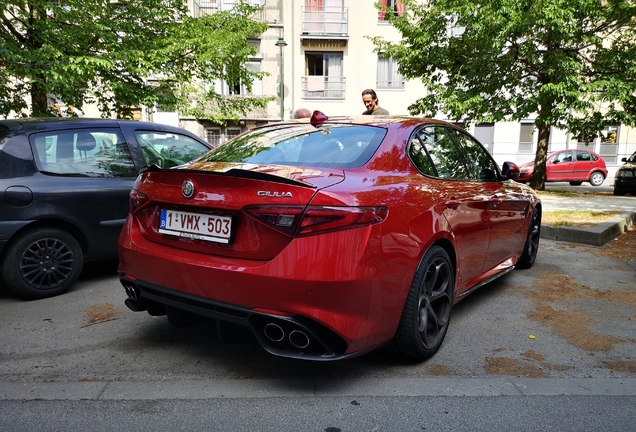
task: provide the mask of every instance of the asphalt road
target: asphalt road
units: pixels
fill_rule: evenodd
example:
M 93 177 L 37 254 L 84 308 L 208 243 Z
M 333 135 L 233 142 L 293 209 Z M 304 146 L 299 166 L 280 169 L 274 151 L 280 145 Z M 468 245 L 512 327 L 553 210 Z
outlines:
M 373 430 L 482 431 L 489 430 L 632 431 L 636 420 L 636 264 L 633 257 L 609 259 L 594 247 L 542 240 L 536 265 L 530 270 L 516 270 L 478 290 L 454 307 L 450 330 L 439 352 L 425 363 L 403 362 L 384 349 L 359 358 L 333 363 L 318 363 L 279 358 L 264 352 L 252 338 L 226 345 L 218 341 L 213 323 L 178 329 L 169 326 L 165 318 L 130 312 L 123 304 L 125 295 L 115 275 L 115 262 L 91 265 L 71 292 L 55 298 L 25 302 L 0 289 L 0 431 L 117 430 L 313 430 L 318 431 Z

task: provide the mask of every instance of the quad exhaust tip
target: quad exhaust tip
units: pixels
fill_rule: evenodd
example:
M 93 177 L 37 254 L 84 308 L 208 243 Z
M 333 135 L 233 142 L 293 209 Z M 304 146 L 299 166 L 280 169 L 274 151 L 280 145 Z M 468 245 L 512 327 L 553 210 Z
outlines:
M 302 349 L 309 347 L 310 342 L 309 338 L 306 333 L 298 330 L 293 330 L 289 335 L 289 340 L 291 344 L 297 348 Z
M 134 304 L 138 303 L 140 298 L 139 291 L 138 287 L 132 284 L 126 283 L 123 284 L 125 290 L 128 297 Z
M 269 323 L 264 327 L 264 332 L 267 338 L 274 342 L 280 342 L 285 338 L 285 333 L 283 329 L 277 324 L 273 323 Z
M 303 349 L 307 348 L 310 344 L 310 340 L 308 335 L 304 332 L 299 330 L 292 330 L 288 336 L 289 343 L 295 347 L 299 349 Z M 284 340 L 286 335 L 284 329 L 279 325 L 275 323 L 268 323 L 264 328 L 264 332 L 266 337 L 270 340 L 278 343 Z

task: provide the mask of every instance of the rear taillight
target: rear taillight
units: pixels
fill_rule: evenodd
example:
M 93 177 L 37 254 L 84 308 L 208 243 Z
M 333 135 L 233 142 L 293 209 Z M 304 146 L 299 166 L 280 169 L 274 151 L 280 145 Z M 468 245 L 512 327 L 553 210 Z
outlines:
M 290 236 L 294 235 L 303 211 L 307 207 L 303 205 L 297 206 L 257 206 L 247 207 L 243 209 L 246 214 L 263 223 L 268 226 L 272 227 Z
M 142 192 L 139 191 L 133 188 L 129 195 L 129 209 L 131 214 L 134 214 L 136 210 L 145 204 L 148 200 L 148 196 Z
M 245 208 L 244 212 L 257 220 L 290 236 L 295 235 L 299 236 L 363 226 L 382 222 L 387 216 L 388 211 L 387 207 L 342 207 L 320 206 L 254 206 Z

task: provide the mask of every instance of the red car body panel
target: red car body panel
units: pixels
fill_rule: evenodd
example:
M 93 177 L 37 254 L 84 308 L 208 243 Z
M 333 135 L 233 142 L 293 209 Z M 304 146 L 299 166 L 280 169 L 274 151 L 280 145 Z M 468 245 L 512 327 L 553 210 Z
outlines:
M 345 169 L 195 161 L 178 169 L 145 172 L 137 179 L 135 190 L 151 198 L 129 216 L 120 237 L 120 275 L 125 286 L 143 285 L 151 289 L 171 290 L 155 296 L 170 296 L 172 292 L 213 301 L 215 308 L 234 307 L 248 314 L 263 312 L 281 318 L 299 316 L 323 326 L 344 341 L 343 351 L 330 358 L 342 358 L 357 355 L 387 344 L 395 334 L 414 273 L 427 249 L 433 244 L 443 245 L 454 261 L 456 270 L 454 302 L 483 282 L 515 265 L 522 252 L 532 210 L 539 200 L 530 188 L 512 181 L 471 181 L 432 179 L 422 175 L 405 155 L 412 128 L 424 123 L 418 119 L 401 123 L 384 120 L 376 125 L 387 129 L 385 138 L 367 163 L 359 167 Z M 310 235 L 291 236 L 254 219 L 246 209 L 274 203 L 283 206 L 314 206 L 330 208 L 375 208 L 381 205 L 389 209 L 380 223 Z M 230 244 L 217 243 L 166 235 L 159 232 L 159 217 L 162 208 L 232 217 L 235 230 Z M 196 192 L 190 199 L 185 197 L 181 187 L 187 179 L 193 182 Z

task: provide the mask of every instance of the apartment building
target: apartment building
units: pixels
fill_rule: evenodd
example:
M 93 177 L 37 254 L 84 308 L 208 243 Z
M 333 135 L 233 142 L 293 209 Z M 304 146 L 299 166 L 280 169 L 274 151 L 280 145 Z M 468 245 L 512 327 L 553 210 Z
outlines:
M 214 124 L 204 119 L 182 117 L 178 113 L 150 110 L 145 114 L 149 120 L 178 125 L 194 132 L 216 145 L 254 126 L 292 118 L 299 109 L 319 110 L 330 116 L 362 113 L 365 108 L 361 100 L 361 91 L 372 87 L 376 92 L 381 106 L 393 114 L 408 114 L 408 106 L 427 92 L 420 81 L 405 81 L 397 71 L 397 64 L 390 59 L 380 59 L 368 37 L 381 36 L 389 40 L 400 41 L 400 35 L 389 23 L 385 12 L 374 8 L 375 0 L 249 0 L 253 4 L 262 6 L 262 10 L 256 18 L 269 23 L 269 29 L 249 42 L 258 48 L 258 53 L 250 62 L 249 67 L 270 74 L 252 87 L 253 94 L 276 96 L 267 109 L 249 114 L 239 121 L 222 125 Z M 469 129 L 489 150 L 499 164 L 506 160 L 521 163 L 533 160 L 536 151 L 537 133 L 534 127 L 534 119 L 530 117 L 520 122 L 470 125 Z M 603 138 L 588 143 L 572 139 L 565 131 L 554 129 L 550 135 L 549 151 L 570 148 L 586 148 L 596 151 L 605 159 L 612 177 L 622 158 L 636 151 L 636 129 L 615 125 L 603 132 Z M 236 0 L 190 0 L 193 14 L 211 13 L 233 7 Z M 230 88 L 227 83 L 215 82 L 215 89 L 223 95 L 245 94 L 246 89 Z M 403 13 L 403 7 L 398 0 L 379 0 L 397 14 Z
M 408 104 L 426 93 L 421 83 L 405 81 L 397 72 L 397 65 L 389 59 L 382 59 L 375 53 L 373 43 L 365 36 L 381 36 L 399 41 L 399 33 L 389 24 L 385 13 L 377 11 L 372 0 L 250 0 L 250 3 L 261 6 L 264 10 L 255 18 L 265 20 L 270 25 L 268 30 L 249 42 L 258 48 L 258 53 L 247 66 L 255 70 L 268 72 L 269 76 L 253 85 L 252 94 L 276 96 L 265 111 L 251 113 L 238 122 L 229 122 L 226 126 L 213 124 L 205 120 L 183 117 L 173 112 L 149 111 L 148 118 L 153 121 L 174 124 L 188 129 L 216 144 L 220 143 L 254 126 L 280 120 L 293 118 L 298 109 L 319 110 L 328 115 L 360 114 L 365 110 L 361 96 L 363 89 L 374 88 L 379 96 L 380 105 L 394 114 L 408 114 Z M 211 13 L 233 7 L 236 0 L 191 0 L 191 10 L 195 13 Z M 214 89 L 224 95 L 235 94 L 227 83 L 217 82 Z

